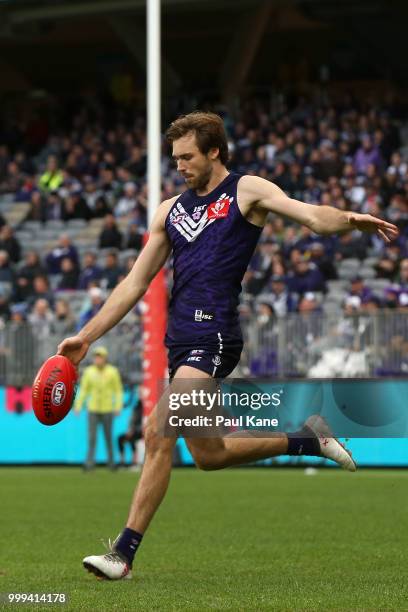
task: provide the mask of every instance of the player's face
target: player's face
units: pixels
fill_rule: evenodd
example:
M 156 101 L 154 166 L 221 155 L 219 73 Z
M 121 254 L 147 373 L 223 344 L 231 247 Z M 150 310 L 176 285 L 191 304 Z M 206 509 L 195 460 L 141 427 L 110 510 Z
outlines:
M 173 157 L 177 164 L 177 169 L 184 178 L 189 189 L 202 189 L 209 183 L 213 169 L 213 163 L 218 155 L 218 149 L 212 150 L 207 154 L 201 153 L 196 143 L 195 134 L 191 133 L 173 142 Z

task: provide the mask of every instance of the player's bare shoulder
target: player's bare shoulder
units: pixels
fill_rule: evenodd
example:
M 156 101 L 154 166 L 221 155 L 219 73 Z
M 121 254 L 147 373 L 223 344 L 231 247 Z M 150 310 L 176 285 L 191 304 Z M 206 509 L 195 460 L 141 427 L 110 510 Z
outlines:
M 268 212 L 264 208 L 260 206 L 265 190 L 270 183 L 264 179 L 260 177 L 249 175 L 244 175 L 239 179 L 237 187 L 237 197 L 240 210 L 244 217 L 250 222 L 259 226 L 264 226 Z
M 180 196 L 177 195 L 175 196 L 163 201 L 158 208 L 153 219 L 151 231 L 165 231 L 165 225 L 166 219 L 172 207 Z

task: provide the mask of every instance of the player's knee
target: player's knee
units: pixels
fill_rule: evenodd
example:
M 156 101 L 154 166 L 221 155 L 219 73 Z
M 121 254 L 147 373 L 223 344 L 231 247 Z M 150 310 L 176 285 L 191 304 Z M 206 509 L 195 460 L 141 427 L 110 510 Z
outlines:
M 145 448 L 146 454 L 152 455 L 157 453 L 161 451 L 165 451 L 169 450 L 171 452 L 172 447 L 171 440 L 160 435 L 157 430 L 157 424 L 156 419 L 150 418 L 147 423 L 145 428 L 144 433 Z
M 155 421 L 149 419 L 146 425 L 144 433 L 144 437 L 146 453 L 152 454 L 158 451 L 160 447 L 160 439 L 157 432 L 157 425 Z
M 201 470 L 206 471 L 212 471 L 221 469 L 224 467 L 224 463 L 220 459 L 219 457 L 209 453 L 201 452 L 194 452 L 193 455 L 196 467 Z

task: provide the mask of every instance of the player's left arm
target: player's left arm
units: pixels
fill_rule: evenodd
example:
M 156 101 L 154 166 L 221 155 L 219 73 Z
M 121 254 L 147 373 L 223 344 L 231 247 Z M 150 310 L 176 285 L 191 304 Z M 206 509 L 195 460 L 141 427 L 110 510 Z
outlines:
M 266 212 L 272 212 L 286 217 L 308 227 L 317 234 L 329 234 L 346 232 L 355 229 L 365 232 L 375 233 L 388 242 L 396 238 L 398 234 L 398 228 L 393 224 L 368 214 L 363 214 L 347 211 L 343 211 L 330 206 L 309 204 L 290 198 L 276 185 L 262 178 L 253 176 L 244 176 L 240 181 L 240 189 L 245 195 L 245 199 L 250 205 Z

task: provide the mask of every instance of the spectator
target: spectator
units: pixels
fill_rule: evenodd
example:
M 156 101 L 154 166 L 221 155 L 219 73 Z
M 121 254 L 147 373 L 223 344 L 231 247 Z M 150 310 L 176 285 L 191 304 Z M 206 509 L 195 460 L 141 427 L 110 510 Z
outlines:
M 321 273 L 325 280 L 330 280 L 337 279 L 338 275 L 332 259 L 326 255 L 325 251 L 325 247 L 323 243 L 319 242 L 313 242 L 310 247 L 310 262 L 316 265 Z
M 9 285 L 11 290 L 14 284 L 15 277 L 12 269 L 10 265 L 10 261 L 8 253 L 4 250 L 0 250 L 0 283 L 4 283 Z
M 54 322 L 54 315 L 50 308 L 50 306 L 46 299 L 36 299 L 32 312 L 28 316 L 28 320 L 33 330 L 35 338 L 43 340 L 51 335 L 53 322 Z
M 21 387 L 26 384 L 26 371 L 34 371 L 34 367 L 37 362 L 37 353 L 38 341 L 34 336 L 31 327 L 26 320 L 26 308 L 25 304 L 13 304 L 11 307 L 11 317 L 8 336 L 8 352 L 6 358 L 6 366 L 7 384 L 11 386 L 17 386 Z
M 58 167 L 58 163 L 57 159 L 54 155 L 50 155 L 48 158 L 46 170 L 41 176 L 39 180 L 39 186 L 41 190 L 45 192 L 49 192 L 57 190 L 62 184 L 64 179 L 64 175 Z
M 122 245 L 122 235 L 117 226 L 113 215 L 110 214 L 105 217 L 103 229 L 99 237 L 99 248 L 116 248 L 120 250 Z
M 407 198 L 400 194 L 396 193 L 396 194 L 392 196 L 390 203 L 386 211 L 386 218 L 391 222 L 397 224 L 399 228 L 405 229 L 408 223 L 408 205 Z
M 62 234 L 59 239 L 57 245 L 46 257 L 47 268 L 50 274 L 57 274 L 61 273 L 61 263 L 64 258 L 68 258 L 72 260 L 73 264 L 76 269 L 79 267 L 78 260 L 78 253 L 76 247 L 71 242 L 71 240 L 67 234 Z
M 296 311 L 297 300 L 293 294 L 289 292 L 285 284 L 285 277 L 278 275 L 273 275 L 268 282 L 268 284 L 260 295 L 258 299 L 264 303 L 268 303 L 272 308 L 277 317 L 284 317 L 287 313 Z
M 0 230 L 6 223 L 6 221 L 3 215 L 0 212 Z
M 337 244 L 335 257 L 338 262 L 344 259 L 353 258 L 364 259 L 366 255 L 366 245 L 364 244 L 364 240 L 360 235 L 353 232 L 347 232 L 339 237 Z
M 399 295 L 399 300 L 398 307 L 400 311 L 400 312 L 404 312 L 407 313 L 408 311 L 408 292 L 401 292 Z
M 132 457 L 131 466 L 137 466 L 136 446 L 136 442 L 142 438 L 143 405 L 140 399 L 139 399 L 138 403 L 134 406 L 131 417 L 128 424 L 128 427 L 125 433 L 119 435 L 117 440 L 120 454 L 120 464 L 123 468 L 125 465 L 125 444 L 128 443 L 131 449 Z
M 62 220 L 63 216 L 64 205 L 62 199 L 57 192 L 52 192 L 46 196 L 44 208 L 44 221 L 55 220 Z
M 79 275 L 78 270 L 74 265 L 73 261 L 68 257 L 64 257 L 61 262 L 61 278 L 58 284 L 58 290 L 73 290 L 77 288 Z
M 288 285 L 289 291 L 299 294 L 303 294 L 307 292 L 325 292 L 326 288 L 324 278 L 316 265 L 308 261 L 307 257 L 301 256 L 298 262 L 294 266 L 294 271 L 289 274 L 287 283 Z
M 0 286 L 0 323 L 2 327 L 10 318 L 11 314 L 9 298 L 10 296 L 9 292 L 3 287 Z
M 378 260 L 374 267 L 379 278 L 385 278 L 390 280 L 390 281 L 394 279 L 398 270 L 398 263 L 395 259 L 391 259 L 387 254 L 383 254 Z
M 377 146 L 375 146 L 370 136 L 365 134 L 362 139 L 360 148 L 357 151 L 354 157 L 354 167 L 357 173 L 363 175 L 365 174 L 369 165 L 372 163 L 379 172 L 382 168 L 384 163 L 379 150 Z
M 103 196 L 99 196 L 95 201 L 95 205 L 93 211 L 93 217 L 96 218 L 101 218 L 106 216 L 107 215 L 112 214 L 112 211 L 108 204 Z
M 105 261 L 105 265 L 102 271 L 101 284 L 104 289 L 112 290 L 117 284 L 119 279 L 123 272 L 118 262 L 118 256 L 115 251 L 111 251 L 106 254 Z
M 114 210 L 116 217 L 120 217 L 129 215 L 133 211 L 135 210 L 137 203 L 137 189 L 135 183 L 129 182 L 124 185 L 123 191 L 123 196 L 119 200 Z
M 138 251 L 142 249 L 143 240 L 143 236 L 139 229 L 138 223 L 132 222 L 129 226 L 128 230 L 128 234 L 126 238 L 126 242 L 125 249 L 134 249 Z
M 7 174 L 7 167 L 10 160 L 10 152 L 7 146 L 2 144 L 0 146 L 0 183 L 4 180 Z
M 78 325 L 78 330 L 82 328 L 91 318 L 97 314 L 102 307 L 104 303 L 104 295 L 102 290 L 98 287 L 91 287 L 88 292 L 88 296 L 90 303 L 80 317 Z
M 146 173 L 146 156 L 144 156 L 140 147 L 134 146 L 131 150 L 131 154 L 129 159 L 126 163 L 125 166 L 135 178 L 143 178 Z
M 397 178 L 402 179 L 406 176 L 408 169 L 408 164 L 403 160 L 400 152 L 396 150 L 391 156 L 391 163 L 386 172 L 396 176 Z
M 33 293 L 33 281 L 35 276 L 41 275 L 45 275 L 45 270 L 40 261 L 38 253 L 34 251 L 27 251 L 24 257 L 24 261 L 22 266 L 17 273 L 14 301 L 18 302 L 26 301 L 29 296 Z
M 24 182 L 24 177 L 17 163 L 13 160 L 8 163 L 7 168 L 7 173 L 5 178 L 2 183 L 2 187 L 1 191 L 4 193 L 10 193 L 14 195 L 15 193 L 19 192 Z
M 383 306 L 388 309 L 396 309 L 399 305 L 399 301 L 400 289 L 399 285 L 390 285 L 384 289 L 384 297 Z
M 402 259 L 399 266 L 399 270 L 398 281 L 400 285 L 402 290 L 408 290 L 408 258 L 403 258 L 405 259 Z
M 381 301 L 376 295 L 372 294 L 372 295 L 368 297 L 365 301 L 361 303 L 361 308 L 362 312 L 364 312 L 368 314 L 374 314 L 378 312 L 378 311 L 381 307 L 382 306 Z
M 74 219 L 81 219 L 88 220 L 92 217 L 92 213 L 85 200 L 81 194 L 81 188 L 79 187 L 72 191 L 65 200 L 64 203 L 62 212 L 61 217 L 62 220 L 67 221 Z
M 102 271 L 101 267 L 97 265 L 97 261 L 96 254 L 92 252 L 85 252 L 83 260 L 83 267 L 81 272 L 79 276 L 78 285 L 78 289 L 85 290 L 89 288 L 89 284 L 93 281 L 99 281 L 102 276 Z
M 299 237 L 293 246 L 302 253 L 309 250 L 311 246 L 315 240 L 315 236 L 310 228 L 306 226 L 301 226 L 298 231 L 299 233 Z
M 312 313 L 321 312 L 321 308 L 319 303 L 314 293 L 312 292 L 307 292 L 300 298 L 297 309 L 299 313 L 305 314 Z
M 40 274 L 42 275 L 35 276 L 33 282 L 33 290 L 32 294 L 27 301 L 29 307 L 32 307 L 38 299 L 43 299 L 47 301 L 52 307 L 54 303 L 54 299 L 52 291 L 50 290 L 48 278 L 44 275 Z
M 46 205 L 42 193 L 36 190 L 31 193 L 30 202 L 30 208 L 25 218 L 26 221 L 35 221 L 44 222 L 46 218 Z
M 9 255 L 10 260 L 13 264 L 19 262 L 21 255 L 21 250 L 20 243 L 14 235 L 12 228 L 8 225 L 4 225 L 0 231 L 0 250 L 6 251 Z
M 372 293 L 371 289 L 365 286 L 362 277 L 357 275 L 351 279 L 350 283 L 350 287 L 348 297 L 358 297 L 360 301 L 359 308 L 362 302 L 366 301 L 370 298 Z M 350 304 L 354 304 L 354 302 L 350 302 Z
M 63 337 L 74 332 L 76 328 L 76 323 L 75 318 L 71 311 L 68 301 L 60 298 L 56 301 L 55 306 L 55 315 L 53 323 L 53 330 L 58 336 Z

